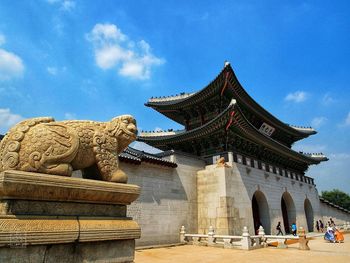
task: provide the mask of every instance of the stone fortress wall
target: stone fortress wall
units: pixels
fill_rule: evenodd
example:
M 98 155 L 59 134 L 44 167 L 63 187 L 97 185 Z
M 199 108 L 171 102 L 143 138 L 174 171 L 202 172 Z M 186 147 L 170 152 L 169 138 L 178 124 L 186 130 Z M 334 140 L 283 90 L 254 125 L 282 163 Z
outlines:
M 139 198 L 128 207 L 128 215 L 138 222 L 141 228 L 141 238 L 135 242 L 137 246 L 159 245 L 179 243 L 179 230 L 182 225 L 188 226 L 188 230 L 192 232 L 197 232 L 197 196 L 196 185 L 197 183 L 196 174 L 198 170 L 203 169 L 204 165 L 203 161 L 193 157 L 178 155 L 174 155 L 170 157 L 179 165 L 176 169 L 145 163 L 138 165 L 134 165 L 125 163 L 121 163 L 121 168 L 129 177 L 128 183 L 135 184 L 141 187 L 141 193 Z
M 287 206 L 289 221 L 289 225 L 293 222 L 297 222 L 297 226 L 301 226 L 308 229 L 304 206 L 305 200 L 309 200 L 311 204 L 313 213 L 314 220 L 321 219 L 320 208 L 317 191 L 315 187 L 302 182 L 296 182 L 295 180 L 279 175 L 233 162 L 227 164 L 232 167 L 216 167 L 216 165 L 207 166 L 205 170 L 199 171 L 198 176 L 198 188 L 199 232 L 203 233 L 207 231 L 210 225 L 213 225 L 218 234 L 240 235 L 244 226 L 248 227 L 250 233 L 254 233 L 254 227 L 252 207 L 252 202 L 253 196 L 255 193 L 259 209 L 261 223 L 264 228 L 266 233 L 276 234 L 274 229 L 280 220 L 283 230 L 283 218 L 281 208 L 281 200 L 283 195 L 287 200 Z
M 341 224 L 345 222 L 349 222 L 350 220 L 350 215 L 338 210 L 339 209 L 337 209 L 326 204 L 321 202 L 320 205 L 321 214 L 323 219 L 323 223 L 327 223 L 331 217 L 336 223 L 339 222 L 338 224 Z
M 312 231 L 316 220 L 322 219 L 326 223 L 331 216 L 338 225 L 350 220 L 350 215 L 320 202 L 317 190 L 311 181 L 305 182 L 292 177 L 289 173 L 279 174 L 263 168 L 257 168 L 231 160 L 226 163 L 226 167 L 218 167 L 214 165 L 205 166 L 203 161 L 191 156 L 176 153 L 166 158 L 177 163 L 178 168 L 171 168 L 145 163 L 134 165 L 126 163 L 121 163 L 121 168 L 129 175 L 129 183 L 141 186 L 141 194 L 138 200 L 130 205 L 128 209 L 128 216 L 133 217 L 141 226 L 141 238 L 135 242 L 138 247 L 179 243 L 179 230 L 182 225 L 186 227 L 186 233 L 208 233 L 209 226 L 213 226 L 217 234 L 241 235 L 243 227 L 247 226 L 250 233 L 254 234 L 254 225 L 252 205 L 254 194 L 259 208 L 260 221 L 264 228 L 266 233 L 276 234 L 276 225 L 280 220 L 284 233 L 281 204 L 282 196 L 285 201 L 289 224 L 296 222 L 297 226 Z

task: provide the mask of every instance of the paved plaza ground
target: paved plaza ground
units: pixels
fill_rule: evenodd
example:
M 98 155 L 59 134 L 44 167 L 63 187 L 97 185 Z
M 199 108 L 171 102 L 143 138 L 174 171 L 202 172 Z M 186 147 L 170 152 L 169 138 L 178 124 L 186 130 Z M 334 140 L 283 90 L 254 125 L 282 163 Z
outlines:
M 137 250 L 135 254 L 135 263 L 158 263 L 164 262 L 205 263 L 218 262 L 222 263 L 229 262 L 284 262 L 311 262 L 309 263 L 334 262 L 340 263 L 350 262 L 350 233 L 344 235 L 345 237 L 345 242 L 340 244 L 336 243 L 334 244 L 324 241 L 322 236 L 315 238 L 309 242 L 310 251 L 304 251 L 298 250 L 298 244 L 290 245 L 288 249 L 279 249 L 272 247 L 248 251 L 228 249 L 208 247 L 188 245 L 164 248 Z

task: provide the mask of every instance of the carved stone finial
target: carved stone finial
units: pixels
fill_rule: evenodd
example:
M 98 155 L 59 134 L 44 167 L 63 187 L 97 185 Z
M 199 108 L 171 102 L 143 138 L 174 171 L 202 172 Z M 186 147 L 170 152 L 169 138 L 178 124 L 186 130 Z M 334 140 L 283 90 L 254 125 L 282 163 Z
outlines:
M 214 235 L 215 233 L 213 226 L 210 226 L 209 229 L 208 235 Z
M 24 120 L 13 127 L 5 136 L 0 143 L 0 171 L 11 170 L 18 170 L 30 172 L 35 172 L 66 176 L 71 176 L 73 170 L 82 170 L 84 178 L 95 179 L 123 183 L 127 183 L 127 177 L 124 172 L 119 169 L 118 160 L 118 154 L 124 150 L 130 143 L 136 139 L 137 130 L 135 119 L 129 115 L 123 115 L 113 119 L 109 122 L 79 121 L 66 121 L 56 122 L 52 117 L 43 117 Z
M 265 235 L 264 229 L 261 225 L 258 230 L 258 235 Z
M 242 236 L 250 236 L 249 233 L 247 226 L 245 226 L 243 227 Z
M 216 167 L 230 167 L 230 166 L 226 164 L 225 159 L 226 158 L 222 157 L 218 159 L 216 163 Z

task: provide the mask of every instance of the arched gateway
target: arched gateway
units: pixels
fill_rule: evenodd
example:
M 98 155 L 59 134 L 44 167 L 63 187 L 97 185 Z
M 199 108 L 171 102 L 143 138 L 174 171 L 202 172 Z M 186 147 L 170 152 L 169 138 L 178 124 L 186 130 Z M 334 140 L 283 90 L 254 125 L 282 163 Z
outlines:
M 271 233 L 271 225 L 270 221 L 269 208 L 265 195 L 260 191 L 256 191 L 253 196 L 252 199 L 252 208 L 254 223 L 254 229 L 256 233 L 260 225 L 264 226 L 265 233 Z
M 315 191 L 313 179 L 304 175 L 309 166 L 329 159 L 322 154 L 308 154 L 291 149 L 294 143 L 316 133 L 315 129 L 290 125 L 275 117 L 255 101 L 241 85 L 229 62 L 225 62 L 224 67 L 212 81 L 194 93 L 182 93 L 171 96 L 152 97 L 144 104 L 184 127 L 184 129 L 177 131 L 170 129 L 166 131 L 144 131 L 139 133 L 137 140 L 146 143 L 163 151 L 159 156 L 174 160 L 182 158 L 178 154 L 183 154 L 197 158 L 205 162 L 205 172 L 198 170 L 198 178 L 196 187 L 199 194 L 203 190 L 203 201 L 197 203 L 198 217 L 198 228 L 206 231 L 208 224 L 217 220 L 227 220 L 227 233 L 239 233 L 244 226 L 253 223 L 249 217 L 249 222 L 234 219 L 242 218 L 237 213 L 245 216 L 247 207 L 233 203 L 234 215 L 230 213 L 220 213 L 220 218 L 215 218 L 216 214 L 208 211 L 208 207 L 219 209 L 224 205 L 225 209 L 229 209 L 229 203 L 224 204 L 220 201 L 213 201 L 208 191 L 212 181 L 209 175 L 214 173 L 216 178 L 223 173 L 230 172 L 222 158 L 231 166 L 232 174 L 244 182 L 244 186 L 240 185 L 239 180 L 233 179 L 231 187 L 231 179 L 215 182 L 219 187 L 209 189 L 237 189 L 234 198 L 240 194 L 244 195 L 254 186 L 263 183 L 272 194 L 266 195 L 271 203 L 268 204 L 263 193 L 259 191 L 249 196 L 252 206 L 252 216 L 248 207 L 249 215 L 254 217 L 254 225 L 262 224 L 267 233 L 271 232 L 272 216 L 275 222 L 275 214 L 269 215 L 269 206 L 275 211 L 273 196 L 281 190 L 282 185 L 290 186 L 290 184 L 307 185 L 311 191 Z M 288 233 L 291 222 L 295 221 L 296 215 L 294 204 L 290 195 L 278 200 L 282 196 L 277 196 L 277 210 L 279 214 L 279 201 L 282 207 L 285 227 Z M 182 170 L 184 166 L 180 165 L 177 169 L 179 176 L 187 175 L 187 170 Z M 197 170 L 197 162 L 190 161 L 185 164 Z M 296 189 L 295 194 L 302 194 L 304 189 Z M 272 178 L 281 183 L 272 183 Z M 220 163 L 216 162 L 221 159 Z
M 291 225 L 292 223 L 296 223 L 296 211 L 295 207 L 294 202 L 291 196 L 288 192 L 284 192 L 281 199 L 281 206 L 283 221 L 285 232 L 287 234 L 291 233 Z
M 314 218 L 313 209 L 311 203 L 309 199 L 305 199 L 304 204 L 304 209 L 307 223 L 308 231 L 311 232 L 313 231 L 313 226 Z

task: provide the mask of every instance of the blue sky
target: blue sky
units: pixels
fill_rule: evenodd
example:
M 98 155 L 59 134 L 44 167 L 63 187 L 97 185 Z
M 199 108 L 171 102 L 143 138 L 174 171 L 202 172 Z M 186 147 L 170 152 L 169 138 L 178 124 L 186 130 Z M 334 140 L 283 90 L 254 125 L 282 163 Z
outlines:
M 88 119 L 106 121 L 117 115 L 128 113 L 136 117 L 139 128 L 145 130 L 183 128 L 143 105 L 152 96 L 162 96 L 197 91 L 210 82 L 222 69 L 224 60 L 230 61 L 241 83 L 256 101 L 284 122 L 296 125 L 312 126 L 318 130 L 318 134 L 297 143 L 293 149 L 309 152 L 324 152 L 331 161 L 310 168 L 307 174 L 315 178 L 319 191 L 336 188 L 350 193 L 350 70 L 350 1 L 140 1 L 109 1 L 49 0 L 23 1 L 1 0 L 0 7 L 0 133 L 4 133 L 12 125 L 23 118 L 39 116 L 53 116 L 56 120 L 73 119 Z

